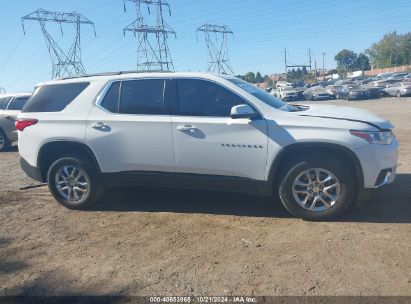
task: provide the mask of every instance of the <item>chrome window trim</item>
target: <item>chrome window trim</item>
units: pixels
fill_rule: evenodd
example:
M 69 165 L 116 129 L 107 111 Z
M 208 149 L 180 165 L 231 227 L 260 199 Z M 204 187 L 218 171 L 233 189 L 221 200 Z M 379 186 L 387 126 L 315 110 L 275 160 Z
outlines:
M 191 116 L 181 115 L 159 114 L 133 114 L 115 113 L 111 112 L 104 108 L 101 104 L 112 85 L 117 82 L 121 83 L 125 81 L 148 80 L 156 80 L 161 79 L 164 81 L 163 96 L 163 107 L 165 111 L 165 98 L 166 80 L 200 80 L 210 82 L 220 86 L 229 91 L 243 100 L 255 110 L 260 115 L 263 120 L 265 120 L 265 118 L 261 111 L 250 101 L 244 96 L 223 84 L 214 80 L 209 79 L 201 77 L 183 76 L 179 76 L 177 77 L 153 77 L 135 78 L 113 79 L 106 82 L 94 101 L 94 105 L 101 110 L 109 114 L 113 115 L 117 115 L 142 116 L 154 116 L 177 117 L 193 117 L 200 118 L 198 117 L 209 118 L 230 118 L 230 116 Z

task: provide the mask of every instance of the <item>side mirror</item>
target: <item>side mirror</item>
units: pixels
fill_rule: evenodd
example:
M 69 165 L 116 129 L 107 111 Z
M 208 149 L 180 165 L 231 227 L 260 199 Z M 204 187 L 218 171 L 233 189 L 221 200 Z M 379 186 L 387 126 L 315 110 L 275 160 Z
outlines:
M 251 119 L 255 118 L 259 116 L 260 115 L 253 110 L 249 105 L 245 104 L 241 105 L 234 106 L 231 110 L 231 115 L 230 115 L 232 119 Z

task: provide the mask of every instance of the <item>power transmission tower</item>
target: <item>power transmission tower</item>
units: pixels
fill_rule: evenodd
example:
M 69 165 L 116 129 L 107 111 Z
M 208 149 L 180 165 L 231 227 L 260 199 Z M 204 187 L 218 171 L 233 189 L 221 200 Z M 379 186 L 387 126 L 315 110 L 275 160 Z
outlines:
M 169 34 L 173 35 L 177 38 L 175 31 L 170 28 L 164 21 L 163 11 L 164 7 L 168 8 L 170 17 L 171 15 L 171 9 L 169 3 L 163 0 L 124 0 L 124 9 L 126 12 L 126 2 L 133 2 L 136 7 L 137 19 L 125 28 L 123 30 L 124 35 L 128 32 L 132 33 L 138 38 L 137 61 L 137 71 L 174 71 L 174 67 L 167 41 Z M 148 14 L 151 14 L 150 7 L 154 6 L 156 9 L 156 25 L 147 25 L 142 13 L 142 6 L 146 6 L 148 10 Z
M 38 21 L 41 27 L 52 62 L 52 77 L 54 78 L 58 77 L 71 76 L 87 73 L 86 72 L 81 60 L 81 31 L 81 25 L 84 24 L 93 26 L 95 36 L 96 35 L 94 23 L 82 15 L 76 12 L 68 13 L 52 12 L 40 9 L 23 17 L 22 22 L 24 34 L 25 32 L 24 21 Z M 62 24 L 64 23 L 71 24 L 75 30 L 75 36 L 72 44 L 68 50 L 64 51 L 57 43 L 50 33 L 46 30 L 46 23 L 50 22 L 58 23 L 63 36 L 63 31 Z
M 231 29 L 227 26 L 205 24 L 197 29 L 197 32 L 204 32 L 206 44 L 209 54 L 209 63 L 208 72 L 216 72 L 222 74 L 234 73 L 229 60 L 228 47 L 228 35 L 235 36 Z

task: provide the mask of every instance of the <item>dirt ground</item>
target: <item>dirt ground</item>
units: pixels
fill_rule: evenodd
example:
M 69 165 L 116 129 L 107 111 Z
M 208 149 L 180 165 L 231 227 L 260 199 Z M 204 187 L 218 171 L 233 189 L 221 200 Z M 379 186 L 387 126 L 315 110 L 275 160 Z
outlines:
M 385 98 L 380 100 L 360 102 L 331 102 L 370 110 L 392 121 L 397 127 L 395 132 L 401 144 L 399 174 L 395 183 L 377 193 L 371 201 L 361 204 L 337 222 L 307 222 L 291 217 L 278 202 L 251 196 L 223 193 L 175 190 L 123 189 L 109 191 L 102 203 L 90 211 L 80 212 L 67 210 L 54 202 L 46 187 L 22 191 L 18 187 L 33 184 L 20 170 L 17 150 L 0 154 L 0 295 L 266 295 L 411 295 L 411 98 Z

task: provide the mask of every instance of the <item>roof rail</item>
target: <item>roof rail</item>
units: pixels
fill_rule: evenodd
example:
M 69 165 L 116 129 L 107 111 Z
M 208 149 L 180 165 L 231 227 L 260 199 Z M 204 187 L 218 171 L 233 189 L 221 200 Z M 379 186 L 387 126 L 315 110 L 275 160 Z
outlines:
M 138 71 L 132 70 L 130 71 L 126 71 L 110 72 L 98 73 L 92 74 L 88 74 L 78 75 L 66 77 L 59 78 L 53 79 L 56 80 L 64 80 L 73 79 L 90 77 L 107 76 L 114 76 L 126 74 L 131 74 L 136 73 L 134 74 L 149 73 L 173 73 L 169 71 L 158 70 L 144 71 Z

